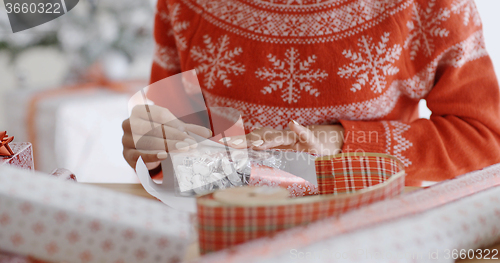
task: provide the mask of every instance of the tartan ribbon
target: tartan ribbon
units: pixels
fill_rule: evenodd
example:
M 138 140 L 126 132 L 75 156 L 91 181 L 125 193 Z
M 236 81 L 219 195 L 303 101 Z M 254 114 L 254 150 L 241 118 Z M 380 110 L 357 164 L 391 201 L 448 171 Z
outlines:
M 293 198 L 277 201 L 271 201 L 265 205 L 229 205 L 215 200 L 212 193 L 197 198 L 197 208 L 199 243 L 201 254 L 217 251 L 261 237 L 271 236 L 280 231 L 320 220 L 326 218 L 339 215 L 348 211 L 382 200 L 396 196 L 402 193 L 404 189 L 404 177 L 405 173 L 403 164 L 394 157 L 388 155 L 373 153 L 347 153 L 338 155 L 316 158 L 315 163 L 320 195 Z

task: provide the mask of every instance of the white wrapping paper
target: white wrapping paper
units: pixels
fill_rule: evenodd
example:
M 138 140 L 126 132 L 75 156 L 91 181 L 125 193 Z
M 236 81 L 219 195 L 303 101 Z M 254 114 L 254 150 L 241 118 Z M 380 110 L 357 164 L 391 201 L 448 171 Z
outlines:
M 63 94 L 41 100 L 38 104 L 35 118 L 37 135 L 34 153 L 34 157 L 36 164 L 36 170 L 48 173 L 57 168 L 65 168 L 73 172 L 78 178 L 79 182 L 103 182 L 126 183 L 138 183 L 137 178 L 132 168 L 127 164 L 122 155 L 121 137 L 123 133 L 121 126 L 121 122 L 128 117 L 127 106 L 129 95 L 124 93 L 117 93 L 96 87 L 95 89 L 75 91 L 71 93 Z M 15 141 L 29 141 L 26 129 L 27 112 L 31 98 L 36 95 L 35 91 L 12 91 L 6 95 L 4 109 L 12 109 L 6 117 L 6 121 L 9 133 L 15 136 Z
M 186 250 L 192 239 L 193 230 L 189 214 L 172 209 L 157 201 L 114 192 L 71 182 L 60 181 L 47 175 L 27 171 L 7 166 L 0 166 L 0 250 L 21 255 L 29 255 L 36 258 L 53 262 L 176 262 L 184 258 Z

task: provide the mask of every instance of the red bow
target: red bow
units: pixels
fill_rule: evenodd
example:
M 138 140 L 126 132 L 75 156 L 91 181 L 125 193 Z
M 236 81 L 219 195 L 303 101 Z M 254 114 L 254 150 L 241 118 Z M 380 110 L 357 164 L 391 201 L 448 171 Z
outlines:
M 0 156 L 5 157 L 9 157 L 13 155 L 14 155 L 14 153 L 8 144 L 8 143 L 13 142 L 11 141 L 15 138 L 13 136 L 9 137 L 7 137 L 7 132 L 5 131 L 1 131 L 0 134 Z

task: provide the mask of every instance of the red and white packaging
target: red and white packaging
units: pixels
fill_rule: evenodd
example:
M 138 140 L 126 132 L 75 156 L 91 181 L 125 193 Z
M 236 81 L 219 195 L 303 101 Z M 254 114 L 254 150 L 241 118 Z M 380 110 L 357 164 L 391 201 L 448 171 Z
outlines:
M 11 157 L 7 158 L 0 157 L 0 166 L 7 164 L 15 166 L 21 168 L 25 169 L 34 170 L 33 152 L 32 148 L 32 144 L 28 142 L 21 142 L 17 143 L 12 141 L 9 145 L 15 154 Z
M 10 166 L 0 166 L 0 250 L 51 262 L 177 262 L 184 258 L 188 245 L 192 242 L 193 236 L 191 214 L 171 209 L 160 202 L 90 186 L 60 180 L 42 173 L 33 173 Z
M 368 205 L 341 215 L 283 231 L 271 237 L 256 239 L 234 247 L 205 255 L 195 262 L 201 263 L 278 262 L 435 262 L 453 262 L 457 259 L 482 259 L 487 252 L 489 259 L 500 259 L 499 249 L 481 249 L 500 242 L 500 164 L 496 164 L 480 170 L 474 171 L 420 190 Z
M 262 166 L 253 166 L 252 171 L 248 184 L 250 186 L 260 186 L 279 187 L 287 189 L 289 192 L 291 197 L 297 197 L 313 195 L 319 195 L 318 186 L 314 184 L 309 182 L 302 178 L 278 169 Z

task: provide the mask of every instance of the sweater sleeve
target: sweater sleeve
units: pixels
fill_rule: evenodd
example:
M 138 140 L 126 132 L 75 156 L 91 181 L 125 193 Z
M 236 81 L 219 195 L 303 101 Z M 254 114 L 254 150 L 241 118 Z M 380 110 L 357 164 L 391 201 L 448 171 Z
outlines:
M 167 1 L 158 1 L 157 3 L 154 21 L 154 31 L 153 31 L 155 43 L 155 48 L 150 83 L 153 83 L 167 77 L 181 72 L 180 69 L 180 59 L 175 40 L 175 37 L 171 21 L 169 10 L 167 5 Z
M 159 85 L 153 84 L 163 79 L 181 72 L 180 63 L 180 57 L 177 49 L 173 29 L 170 20 L 170 16 L 166 1 L 158 1 L 157 3 L 154 21 L 154 33 L 155 47 L 150 79 L 150 85 L 147 91 L 147 97 L 156 104 L 164 107 L 171 106 L 169 101 L 166 98 L 170 96 L 179 98 L 179 103 L 186 105 L 190 104 L 186 101 L 181 101 L 186 98 L 185 91 L 181 88 L 175 89 L 175 86 L 171 87 L 168 91 Z M 154 180 L 163 180 L 163 173 L 160 165 L 149 172 Z M 175 107 L 170 108 L 175 109 Z
M 475 25 L 471 20 L 468 26 L 461 20 L 453 24 L 454 28 L 447 39 L 439 43 L 444 51 L 440 55 L 433 57 L 434 61 L 426 72 L 428 88 L 424 88 L 421 82 L 406 82 L 414 92 L 403 95 L 415 99 L 426 98 L 428 108 L 432 111 L 431 119 L 418 119 L 409 123 L 396 120 L 371 121 L 340 120 L 345 130 L 343 152 L 378 152 L 390 154 L 400 159 L 406 167 L 407 177 L 407 185 L 419 186 L 426 182 L 435 182 L 447 179 L 500 162 L 500 93 L 492 62 L 486 52 L 481 25 Z M 424 78 L 417 74 L 414 78 Z

